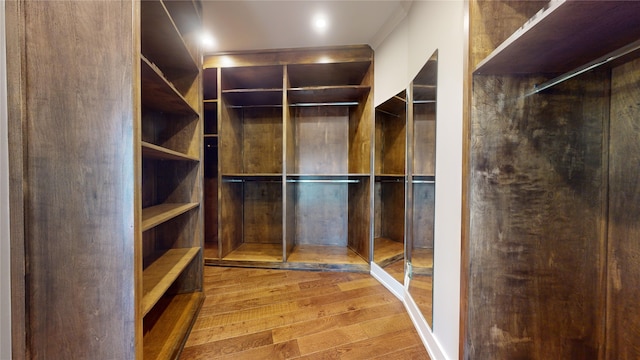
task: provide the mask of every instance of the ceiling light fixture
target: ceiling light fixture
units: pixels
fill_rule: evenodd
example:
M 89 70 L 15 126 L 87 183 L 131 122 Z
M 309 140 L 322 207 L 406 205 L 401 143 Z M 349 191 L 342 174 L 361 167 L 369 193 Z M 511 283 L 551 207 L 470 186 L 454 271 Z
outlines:
M 206 50 L 210 50 L 216 47 L 216 41 L 215 39 L 211 34 L 207 32 L 203 32 L 201 35 L 200 39 L 202 47 Z
M 328 20 L 323 14 L 318 14 L 316 15 L 315 15 L 312 22 L 313 26 L 314 29 L 319 33 L 324 33 L 327 29 L 329 25 Z

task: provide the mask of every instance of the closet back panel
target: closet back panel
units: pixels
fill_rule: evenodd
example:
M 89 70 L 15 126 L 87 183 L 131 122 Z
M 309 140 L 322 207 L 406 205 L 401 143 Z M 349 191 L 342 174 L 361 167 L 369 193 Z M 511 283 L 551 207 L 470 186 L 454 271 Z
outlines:
M 604 340 L 603 317 L 604 296 L 603 273 L 606 184 L 603 173 L 606 162 L 606 131 L 609 114 L 609 79 L 607 71 L 600 71 L 569 80 L 541 94 L 525 97 L 524 93 L 542 79 L 534 77 L 493 77 L 475 76 L 473 91 L 471 161 L 470 242 L 469 246 L 470 270 L 466 358 L 474 359 L 491 354 L 491 358 L 598 358 L 598 351 Z M 505 346 L 492 335 L 497 333 L 504 337 L 524 340 Z
M 426 175 L 432 176 L 435 175 L 436 133 L 436 105 L 429 103 L 425 104 L 414 105 L 414 129 L 413 174 Z
M 293 173 L 300 174 L 347 174 L 349 167 L 348 163 L 349 135 L 349 107 L 337 106 L 331 107 L 304 107 L 296 108 L 292 111 L 293 123 L 295 127 L 295 156 Z
M 349 200 L 348 185 L 343 183 L 296 183 L 295 188 L 296 195 L 295 204 L 295 232 L 296 244 L 315 245 L 347 246 L 348 240 L 349 217 L 348 212 Z

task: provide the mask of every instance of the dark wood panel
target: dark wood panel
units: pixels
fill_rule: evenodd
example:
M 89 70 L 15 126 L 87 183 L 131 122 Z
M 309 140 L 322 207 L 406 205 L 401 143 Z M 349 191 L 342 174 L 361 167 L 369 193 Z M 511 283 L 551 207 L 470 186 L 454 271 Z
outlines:
M 492 74 L 564 73 L 602 57 L 613 51 L 638 40 L 640 36 L 640 22 L 635 16 L 628 16 L 640 12 L 640 3 L 636 1 L 565 1 L 561 2 L 552 2 L 525 24 L 483 62 L 476 69 L 476 73 Z
M 405 213 L 404 209 L 405 203 L 405 188 L 404 179 L 400 181 L 384 182 L 376 181 L 375 188 L 375 209 L 376 217 L 375 232 L 374 236 L 388 238 L 398 242 L 404 242 L 404 235 Z
M 362 85 L 371 64 L 371 60 L 366 60 L 355 62 L 329 63 L 303 64 L 294 64 L 288 65 L 289 83 L 290 87 L 297 88 L 325 86 Z
M 373 92 L 368 92 L 360 101 L 358 105 L 350 108 L 349 117 L 348 168 L 350 173 L 370 173 L 372 170 L 372 151 L 371 147 L 374 140 L 375 133 L 373 97 Z M 373 72 L 371 67 L 365 78 L 364 83 L 372 82 Z
M 371 256 L 370 225 L 372 220 L 370 212 L 371 208 L 370 185 L 369 178 L 362 177 L 357 183 L 348 183 L 348 246 L 369 263 Z
M 204 177 L 204 184 L 204 242 L 217 243 L 218 239 L 218 181 L 217 177 L 210 178 Z
M 376 111 L 375 144 L 375 174 L 405 174 L 406 144 L 406 116 L 405 111 L 398 112 L 398 115 L 393 115 Z
M 244 185 L 244 203 L 243 220 L 244 232 L 243 243 L 263 243 L 282 244 L 283 238 L 283 229 L 282 208 L 283 204 L 282 191 L 282 181 L 267 182 L 247 181 Z
M 83 2 L 73 1 L 38 2 L 19 3 L 29 36 L 25 39 L 23 84 L 26 96 L 22 102 L 26 140 L 25 177 L 25 243 L 28 279 L 25 303 L 29 310 L 25 320 L 28 337 L 29 355 L 38 358 L 135 358 L 137 315 L 134 246 L 139 240 L 135 232 L 134 202 L 136 141 L 134 137 L 136 126 L 135 70 L 139 64 L 135 61 L 132 16 L 136 7 L 131 2 L 109 1 Z
M 243 89 L 282 89 L 283 81 L 283 66 L 246 66 L 244 67 L 236 67 L 222 68 L 221 72 L 222 80 L 221 78 L 222 90 Z
M 200 158 L 200 138 L 201 134 L 199 118 L 197 114 L 189 115 L 179 115 L 152 110 L 148 108 L 143 108 L 142 113 L 142 140 L 157 145 L 197 158 Z
M 349 107 L 304 107 L 291 110 L 292 120 L 295 124 L 296 137 L 295 144 L 295 164 L 294 173 L 305 174 L 346 174 L 349 168 L 347 155 L 349 147 Z
M 413 170 L 413 174 L 420 175 L 435 175 L 436 145 L 436 103 L 428 103 L 426 104 L 414 104 L 414 117 Z
M 4 3 L 5 18 L 6 54 L 14 54 L 6 58 L 7 98 L 7 112 L 9 175 L 9 198 L 10 244 L 11 310 L 11 340 L 12 356 L 17 359 L 27 359 L 27 318 L 28 310 L 26 302 L 26 284 L 24 280 L 26 273 L 26 262 L 25 243 L 27 239 L 25 232 L 25 189 L 23 185 L 27 178 L 26 169 L 27 164 L 23 161 L 26 149 L 26 131 L 23 127 L 26 103 L 26 75 L 22 67 L 26 58 L 26 50 L 23 45 L 27 24 L 22 12 L 21 3 L 14 1 Z
M 181 203 L 200 202 L 199 193 L 202 175 L 197 162 L 190 162 L 167 160 L 148 160 L 143 160 L 142 199 L 143 208 L 146 207 L 166 202 L 173 203 Z
M 413 207 L 412 216 L 413 214 L 412 245 L 413 248 L 433 249 L 434 245 L 435 206 L 435 184 L 430 184 L 414 183 L 412 187 L 413 189 Z M 413 254 L 412 261 L 416 261 Z
M 470 31 L 473 43 L 470 49 L 470 69 L 474 69 L 479 62 L 485 58 L 504 41 L 527 21 L 547 4 L 549 0 L 528 0 L 524 1 L 498 0 L 475 0 L 470 2 Z
M 241 173 L 243 164 L 242 157 L 243 134 L 241 113 L 240 109 L 235 109 L 227 107 L 223 102 L 220 106 L 220 113 L 219 126 L 220 130 L 219 139 L 219 153 L 220 169 L 225 173 Z
M 464 358 L 517 358 L 538 359 L 561 358 L 597 358 L 604 340 L 603 315 L 604 296 L 603 272 L 603 217 L 606 192 L 603 172 L 606 126 L 608 115 L 608 74 L 604 70 L 568 81 L 543 94 L 523 98 L 523 92 L 541 79 L 474 76 L 471 140 L 469 259 L 468 307 Z
M 219 240 L 221 256 L 223 257 L 236 248 L 241 244 L 243 234 L 242 217 L 238 215 L 243 213 L 243 204 L 242 183 L 231 183 L 222 181 L 220 188 L 220 205 Z
M 203 78 L 202 82 L 203 86 L 203 100 L 207 100 L 218 99 L 218 68 L 204 68 L 202 74 Z
M 348 221 L 348 184 L 340 183 L 296 183 L 295 216 L 295 234 L 296 244 L 321 245 L 347 246 L 348 230 L 350 225 Z
M 242 152 L 243 160 L 243 169 L 245 173 L 271 173 L 278 174 L 283 172 L 283 121 L 281 108 L 248 108 L 242 110 L 243 114 L 243 122 L 242 126 L 243 136 Z
M 638 126 L 638 118 L 640 114 L 640 89 L 638 85 L 640 78 L 640 59 L 613 69 L 611 97 L 611 107 L 609 181 L 610 188 L 608 230 L 608 277 L 607 316 L 606 320 L 607 338 L 605 346 L 607 359 L 631 359 L 640 357 L 640 313 L 636 310 L 640 293 L 640 263 L 638 259 L 640 255 L 640 229 L 638 221 L 640 210 L 640 185 L 638 181 L 640 166 L 640 130 Z

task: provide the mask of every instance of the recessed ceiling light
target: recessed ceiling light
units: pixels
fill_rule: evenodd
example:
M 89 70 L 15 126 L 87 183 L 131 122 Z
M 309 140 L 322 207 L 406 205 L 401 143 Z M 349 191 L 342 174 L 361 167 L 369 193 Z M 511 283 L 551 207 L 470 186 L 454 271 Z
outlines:
M 201 44 L 205 50 L 210 50 L 216 47 L 216 41 L 215 39 L 211 34 L 207 32 L 203 32 L 200 39 L 201 43 Z
M 319 14 L 315 15 L 312 21 L 313 28 L 319 33 L 324 33 L 327 29 L 329 25 L 328 19 L 322 14 Z

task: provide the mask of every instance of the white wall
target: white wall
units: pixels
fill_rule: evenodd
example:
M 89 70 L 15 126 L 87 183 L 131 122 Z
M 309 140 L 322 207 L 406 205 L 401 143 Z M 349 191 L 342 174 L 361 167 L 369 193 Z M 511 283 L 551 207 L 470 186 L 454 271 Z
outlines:
M 434 269 L 433 335 L 446 359 L 459 359 L 460 261 L 461 249 L 461 218 L 463 114 L 463 85 L 465 70 L 465 25 L 466 5 L 463 0 L 415 0 L 407 17 L 375 50 L 375 104 L 377 105 L 406 86 L 419 71 L 434 51 L 438 50 L 437 138 L 436 159 L 436 200 L 434 249 L 435 254 Z M 406 74 L 400 74 L 398 69 L 407 68 Z
M 9 223 L 9 182 L 8 159 L 7 101 L 6 68 L 5 17 L 5 5 L 4 1 L 0 1 L 0 359 L 11 359 L 11 312 L 10 303 L 11 299 L 10 286 L 10 264 Z

